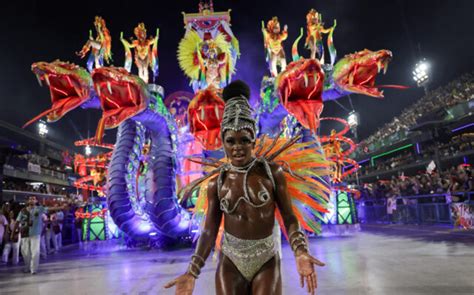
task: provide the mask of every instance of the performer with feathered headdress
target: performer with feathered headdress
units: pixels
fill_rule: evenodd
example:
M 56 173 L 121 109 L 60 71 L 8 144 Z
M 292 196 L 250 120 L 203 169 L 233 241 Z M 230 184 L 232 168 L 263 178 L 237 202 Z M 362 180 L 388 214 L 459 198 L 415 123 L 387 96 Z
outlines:
M 187 272 L 167 284 L 166 288 L 176 285 L 176 294 L 192 294 L 195 282 L 216 241 L 220 244 L 222 238 L 221 253 L 216 276 L 216 294 L 281 294 L 280 257 L 275 243 L 274 232 L 275 219 L 280 223 L 295 255 L 297 268 L 302 284 L 307 284 L 308 290 L 313 294 L 317 284 L 316 272 L 313 265 L 324 266 L 322 262 L 310 255 L 308 242 L 303 229 L 310 231 L 320 231 L 315 218 L 320 217 L 320 212 L 325 212 L 330 187 L 322 178 L 330 173 L 329 166 L 321 152 L 310 143 L 297 143 L 298 137 L 290 140 L 278 139 L 273 140 L 257 139 L 256 125 L 249 102 L 250 90 L 243 81 L 235 81 L 222 90 L 225 106 L 221 129 L 222 140 L 227 160 L 207 163 L 215 168 L 204 177 L 191 184 L 184 192 L 185 196 L 200 185 L 200 191 L 195 210 L 194 218 L 203 222 L 202 230 Z M 224 224 L 222 237 L 217 238 L 221 224 Z

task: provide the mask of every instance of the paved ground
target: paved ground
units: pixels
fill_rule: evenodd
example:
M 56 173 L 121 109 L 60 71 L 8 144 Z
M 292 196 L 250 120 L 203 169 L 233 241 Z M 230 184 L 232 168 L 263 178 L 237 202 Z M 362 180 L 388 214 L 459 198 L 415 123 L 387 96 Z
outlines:
M 474 232 L 457 230 L 446 227 L 384 225 L 365 225 L 362 232 L 352 236 L 311 239 L 311 251 L 321 260 L 326 262 L 327 266 L 318 270 L 319 282 L 318 294 L 444 294 L 474 294 L 474 281 L 472 277 L 474 270 Z M 82 248 L 70 247 L 42 262 L 39 273 L 35 275 L 21 273 L 21 267 L 0 266 L 0 294 L 45 294 L 49 295 L 66 294 L 175 294 L 171 291 L 162 289 L 163 284 L 185 270 L 191 254 L 190 248 L 168 252 L 153 250 L 130 250 L 111 242 L 88 243 Z M 305 294 L 298 286 L 298 279 L 292 254 L 286 243 L 283 247 L 283 278 L 284 294 Z M 214 294 L 214 275 L 216 264 L 209 260 L 197 284 L 195 294 Z

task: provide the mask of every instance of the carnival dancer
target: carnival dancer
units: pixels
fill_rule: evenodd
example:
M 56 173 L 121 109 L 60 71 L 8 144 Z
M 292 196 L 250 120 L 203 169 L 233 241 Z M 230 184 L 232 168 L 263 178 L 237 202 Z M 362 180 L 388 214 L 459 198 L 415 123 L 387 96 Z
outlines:
M 289 146 L 283 144 L 278 152 L 268 156 L 256 157 L 253 151 L 256 145 L 256 123 L 252 116 L 252 110 L 249 104 L 250 89 L 243 81 L 234 81 L 223 90 L 223 98 L 226 102 L 221 128 L 221 135 L 228 162 L 223 164 L 207 176 L 209 180 L 207 186 L 207 212 L 203 228 L 196 249 L 186 273 L 166 284 L 165 289 L 176 285 L 176 294 L 192 294 L 195 283 L 213 247 L 217 237 L 222 218 L 224 225 L 220 258 L 217 269 L 215 285 L 217 294 L 282 294 L 282 287 L 280 259 L 276 249 L 273 235 L 275 219 L 283 220 L 285 230 L 296 259 L 297 270 L 300 276 L 302 288 L 306 283 L 308 292 L 314 294 L 317 284 L 317 277 L 314 265 L 325 266 L 322 262 L 310 255 L 306 236 L 299 223 L 289 194 L 285 172 L 289 169 L 272 162 L 273 157 Z

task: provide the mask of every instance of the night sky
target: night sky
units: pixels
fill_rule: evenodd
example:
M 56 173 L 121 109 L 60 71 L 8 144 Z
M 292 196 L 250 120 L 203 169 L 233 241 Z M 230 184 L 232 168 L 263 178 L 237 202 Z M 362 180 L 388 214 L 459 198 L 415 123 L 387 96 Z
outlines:
M 446 83 L 463 73 L 474 70 L 474 29 L 473 21 L 474 1 L 358 1 L 354 0 L 286 1 L 231 1 L 215 0 L 215 11 L 232 9 L 232 30 L 240 42 L 241 58 L 237 63 L 237 73 L 234 77 L 249 82 L 254 95 L 258 95 L 260 82 L 263 75 L 268 74 L 260 28 L 261 22 L 277 15 L 282 25 L 289 24 L 289 37 L 285 44 L 288 62 L 291 57 L 291 46 L 301 27 L 305 26 L 305 16 L 309 9 L 313 8 L 322 13 L 326 26 L 331 26 L 334 18 L 338 24 L 334 34 L 334 41 L 339 57 L 366 48 L 373 50 L 388 49 L 393 52 L 394 57 L 385 76 L 380 76 L 376 84 L 400 84 L 413 87 L 407 90 L 386 89 L 384 101 L 352 94 L 353 106 L 360 116 L 359 138 L 365 138 L 423 95 L 423 89 L 415 88 L 411 75 L 412 68 L 418 59 L 424 57 L 430 61 L 432 72 L 431 90 Z M 140 22 L 144 22 L 150 35 L 155 33 L 156 27 L 160 28 L 159 52 L 160 72 L 158 83 L 164 87 L 166 95 L 179 90 L 191 91 L 188 81 L 179 69 L 176 54 L 178 43 L 184 33 L 181 11 L 196 12 L 198 1 L 178 0 L 174 1 L 10 1 L 2 3 L 1 32 L 2 45 L 0 82 L 0 119 L 19 126 L 50 106 L 49 93 L 46 87 L 40 87 L 30 69 L 32 62 L 60 60 L 72 62 L 85 67 L 85 61 L 73 54 L 80 50 L 93 26 L 94 15 L 99 15 L 105 18 L 113 39 L 112 51 L 115 66 L 123 66 L 124 52 L 119 39 L 120 31 L 127 38 L 133 35 L 133 28 Z M 100 111 L 76 109 L 58 122 L 50 125 L 49 138 L 62 144 L 70 146 L 74 140 L 94 135 Z M 347 117 L 348 112 L 334 102 L 327 102 L 322 116 L 336 116 Z M 347 97 L 338 101 L 348 109 L 352 108 Z M 308 56 L 309 52 L 304 49 L 300 41 L 300 54 Z

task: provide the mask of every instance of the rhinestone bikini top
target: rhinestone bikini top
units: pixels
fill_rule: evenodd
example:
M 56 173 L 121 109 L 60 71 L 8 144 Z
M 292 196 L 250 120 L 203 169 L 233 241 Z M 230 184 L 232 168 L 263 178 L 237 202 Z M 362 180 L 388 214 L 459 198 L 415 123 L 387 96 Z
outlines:
M 276 187 L 272 172 L 268 163 L 265 158 L 256 158 L 247 165 L 243 167 L 236 167 L 231 164 L 225 164 L 220 170 L 217 183 L 218 187 L 218 193 L 220 192 L 223 184 L 223 180 L 224 172 L 230 171 L 244 174 L 244 179 L 243 183 L 244 189 L 244 196 L 239 197 L 233 206 L 230 205 L 230 189 L 224 197 L 220 198 L 220 209 L 224 212 L 228 214 L 232 214 L 237 208 L 241 201 L 242 201 L 250 205 L 251 207 L 256 208 L 262 207 L 269 203 L 270 199 L 270 194 L 263 184 L 259 181 L 263 188 L 263 190 L 258 192 L 257 198 L 263 203 L 257 204 L 253 203 L 249 196 L 247 181 L 248 183 L 248 174 L 251 169 L 259 162 L 263 164 L 266 172 L 272 183 L 273 189 L 277 188 Z

